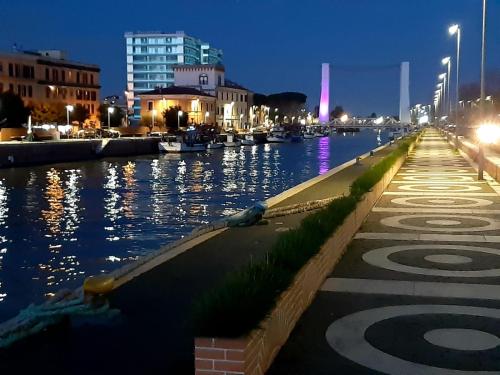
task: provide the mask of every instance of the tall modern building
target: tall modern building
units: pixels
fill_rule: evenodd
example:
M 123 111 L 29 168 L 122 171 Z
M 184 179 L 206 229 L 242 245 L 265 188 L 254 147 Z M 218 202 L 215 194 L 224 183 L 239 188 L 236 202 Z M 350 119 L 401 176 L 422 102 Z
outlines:
M 222 51 L 212 47 L 207 43 L 186 34 L 182 30 L 174 33 L 154 32 L 125 32 L 127 60 L 127 104 L 129 109 L 133 109 L 135 119 L 140 119 L 141 104 L 138 94 L 160 88 L 174 85 L 174 65 L 217 64 L 222 63 Z

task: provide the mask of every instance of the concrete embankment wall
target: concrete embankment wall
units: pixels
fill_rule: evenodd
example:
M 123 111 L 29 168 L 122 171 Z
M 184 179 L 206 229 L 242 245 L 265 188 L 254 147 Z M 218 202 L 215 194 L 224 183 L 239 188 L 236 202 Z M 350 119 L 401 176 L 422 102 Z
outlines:
M 131 156 L 145 154 L 158 153 L 158 138 L 122 138 L 118 139 L 92 140 L 70 140 L 35 142 L 8 142 L 0 144 L 0 167 L 13 167 L 40 164 L 46 164 L 60 162 L 66 162 L 90 160 L 106 157 Z

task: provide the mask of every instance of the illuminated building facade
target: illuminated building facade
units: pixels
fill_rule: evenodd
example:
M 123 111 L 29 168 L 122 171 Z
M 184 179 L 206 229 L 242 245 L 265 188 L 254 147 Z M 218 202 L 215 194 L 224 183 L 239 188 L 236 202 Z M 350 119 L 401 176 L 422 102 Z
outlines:
M 218 64 L 222 62 L 222 51 L 212 47 L 207 43 L 186 34 L 182 30 L 174 33 L 154 32 L 125 32 L 127 61 L 127 106 L 133 109 L 133 118 L 140 119 L 141 111 L 140 94 L 162 87 L 164 88 L 174 85 L 174 65 Z
M 215 97 L 209 94 L 189 87 L 170 86 L 166 88 L 160 88 L 139 94 L 141 106 L 140 114 L 146 125 L 153 124 L 157 125 L 164 124 L 163 113 L 166 109 L 179 107 L 182 112 L 181 116 L 187 116 L 187 124 L 214 124 L 215 120 L 214 114 L 216 101 Z
M 0 53 L 0 93 L 9 90 L 19 95 L 26 105 L 46 104 L 60 102 L 74 106 L 80 104 L 88 109 L 91 121 L 97 120 L 100 95 L 100 69 L 97 65 L 85 64 L 67 60 L 64 52 L 56 50 L 48 51 L 21 51 L 13 53 Z

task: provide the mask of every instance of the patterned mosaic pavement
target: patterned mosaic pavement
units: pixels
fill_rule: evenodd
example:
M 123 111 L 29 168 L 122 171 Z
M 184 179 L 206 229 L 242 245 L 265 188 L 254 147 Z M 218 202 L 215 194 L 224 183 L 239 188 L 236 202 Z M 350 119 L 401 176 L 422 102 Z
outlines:
M 278 356 L 269 374 L 428 374 L 462 375 L 467 374 L 500 374 L 500 196 L 490 182 L 477 180 L 476 172 L 462 156 L 451 148 L 435 130 L 427 130 L 420 144 L 394 178 L 352 242 L 343 258 L 326 281 L 314 302 L 298 323 L 288 342 Z

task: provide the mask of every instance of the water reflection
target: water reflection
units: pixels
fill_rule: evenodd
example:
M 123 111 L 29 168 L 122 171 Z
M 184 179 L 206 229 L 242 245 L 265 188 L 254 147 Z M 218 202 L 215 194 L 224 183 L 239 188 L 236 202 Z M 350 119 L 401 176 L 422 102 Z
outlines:
M 4 180 L 0 179 L 0 271 L 2 271 L 3 265 L 3 259 L 7 251 L 7 238 L 6 233 L 3 232 L 7 229 L 7 220 L 9 208 L 8 207 L 8 201 L 7 188 L 5 184 Z M 0 278 L 0 302 L 3 302 L 7 295 L 8 294 L 4 292 L 3 283 Z
M 84 276 L 114 269 L 127 262 L 180 238 L 197 226 L 236 212 L 258 200 L 263 200 L 310 178 L 373 148 L 379 141 L 377 132 L 367 131 L 353 136 L 309 139 L 300 144 L 268 144 L 234 149 L 228 148 L 195 155 L 163 155 L 72 163 L 0 171 L 0 303 L 0 321 L 10 317 L 32 301 L 41 301 L 44 295 L 53 293 L 63 287 L 71 288 L 80 285 Z M 380 140 L 384 143 L 387 138 L 385 133 L 381 133 Z
M 321 137 L 319 141 L 318 155 L 319 169 L 319 173 L 320 175 L 325 173 L 330 169 L 329 165 L 330 157 L 330 137 Z
M 41 212 L 41 218 L 46 224 L 47 232 L 45 236 L 48 240 L 48 252 L 49 256 L 46 262 L 39 262 L 38 268 L 46 280 L 46 285 L 49 289 L 44 295 L 51 295 L 66 283 L 80 278 L 85 272 L 78 269 L 80 264 L 76 256 L 69 249 L 65 250 L 63 245 L 67 242 L 75 242 L 79 239 L 76 233 L 79 226 L 83 209 L 80 205 L 80 185 L 81 171 L 76 169 L 65 170 L 61 171 L 52 168 L 46 173 L 47 183 L 44 196 L 49 207 Z

